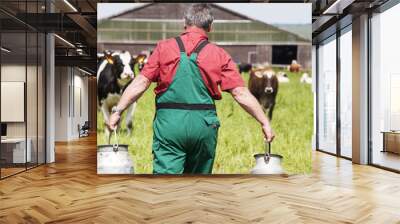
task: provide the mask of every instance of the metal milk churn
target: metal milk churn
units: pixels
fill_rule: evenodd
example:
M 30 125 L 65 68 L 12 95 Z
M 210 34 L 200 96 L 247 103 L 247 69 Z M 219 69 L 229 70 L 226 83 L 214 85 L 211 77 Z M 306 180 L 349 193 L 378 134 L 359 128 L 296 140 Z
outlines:
M 116 144 L 115 142 L 113 145 L 98 145 L 97 154 L 97 174 L 134 174 L 134 165 L 129 153 L 128 149 L 128 145 L 122 144 L 118 144 L 118 136 L 115 128 L 114 132 Z
M 265 144 L 266 149 L 264 150 L 267 152 L 260 154 L 255 154 L 254 157 L 256 161 L 256 165 L 254 167 L 251 171 L 251 174 L 284 174 L 284 171 L 282 167 L 282 162 L 283 158 L 281 155 L 275 154 L 271 154 L 271 143 L 266 141 Z

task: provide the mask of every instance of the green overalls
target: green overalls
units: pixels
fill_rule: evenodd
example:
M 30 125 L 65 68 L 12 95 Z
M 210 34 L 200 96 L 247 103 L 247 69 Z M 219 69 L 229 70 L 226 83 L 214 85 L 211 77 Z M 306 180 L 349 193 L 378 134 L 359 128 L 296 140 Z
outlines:
M 220 125 L 215 108 L 214 101 L 210 95 L 203 81 L 198 67 L 196 63 L 197 56 L 201 50 L 208 42 L 202 41 L 189 57 L 186 54 L 182 40 L 177 36 L 176 40 L 180 50 L 180 61 L 176 72 L 172 82 L 166 91 L 156 98 L 156 114 L 153 125 L 153 153 L 154 157 L 153 164 L 153 174 L 180 174 L 184 173 L 195 174 L 210 174 L 212 170 L 216 149 L 218 129 Z

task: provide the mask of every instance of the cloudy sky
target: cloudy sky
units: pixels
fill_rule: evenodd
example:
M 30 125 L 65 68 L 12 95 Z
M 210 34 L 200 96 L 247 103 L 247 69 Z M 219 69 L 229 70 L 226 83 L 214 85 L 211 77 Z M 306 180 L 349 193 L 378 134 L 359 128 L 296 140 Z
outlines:
M 304 4 L 276 3 L 271 4 L 265 3 L 217 3 L 217 4 L 252 18 L 257 19 L 270 24 L 311 24 L 311 4 L 309 3 Z M 103 19 L 108 17 L 146 4 L 147 3 L 98 3 L 98 19 Z

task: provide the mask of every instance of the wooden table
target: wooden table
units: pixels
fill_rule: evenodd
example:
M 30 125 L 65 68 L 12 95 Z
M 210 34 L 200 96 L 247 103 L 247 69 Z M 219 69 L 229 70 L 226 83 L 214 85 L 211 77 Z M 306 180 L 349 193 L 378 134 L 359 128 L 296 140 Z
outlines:
M 383 134 L 383 148 L 382 152 L 389 152 L 393 153 L 400 154 L 400 131 L 384 131 L 380 132 Z

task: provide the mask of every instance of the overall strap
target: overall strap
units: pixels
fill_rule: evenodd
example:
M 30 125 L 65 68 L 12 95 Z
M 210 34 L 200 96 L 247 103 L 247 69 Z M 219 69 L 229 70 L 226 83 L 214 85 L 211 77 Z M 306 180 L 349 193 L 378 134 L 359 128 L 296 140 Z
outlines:
M 186 52 L 184 46 L 184 45 L 180 37 L 180 36 L 176 37 L 175 38 L 175 39 L 179 47 L 180 52 Z
M 198 43 L 198 45 L 194 51 L 193 50 L 192 54 L 195 53 L 198 55 L 201 50 L 209 43 L 207 40 L 202 41 L 199 45 Z
M 209 42 L 206 40 L 203 41 L 199 44 L 198 45 L 192 53 L 194 53 L 199 54 L 199 53 Z M 186 52 L 185 49 L 183 42 L 180 36 L 176 37 L 175 38 L 175 39 L 178 45 L 180 52 Z

